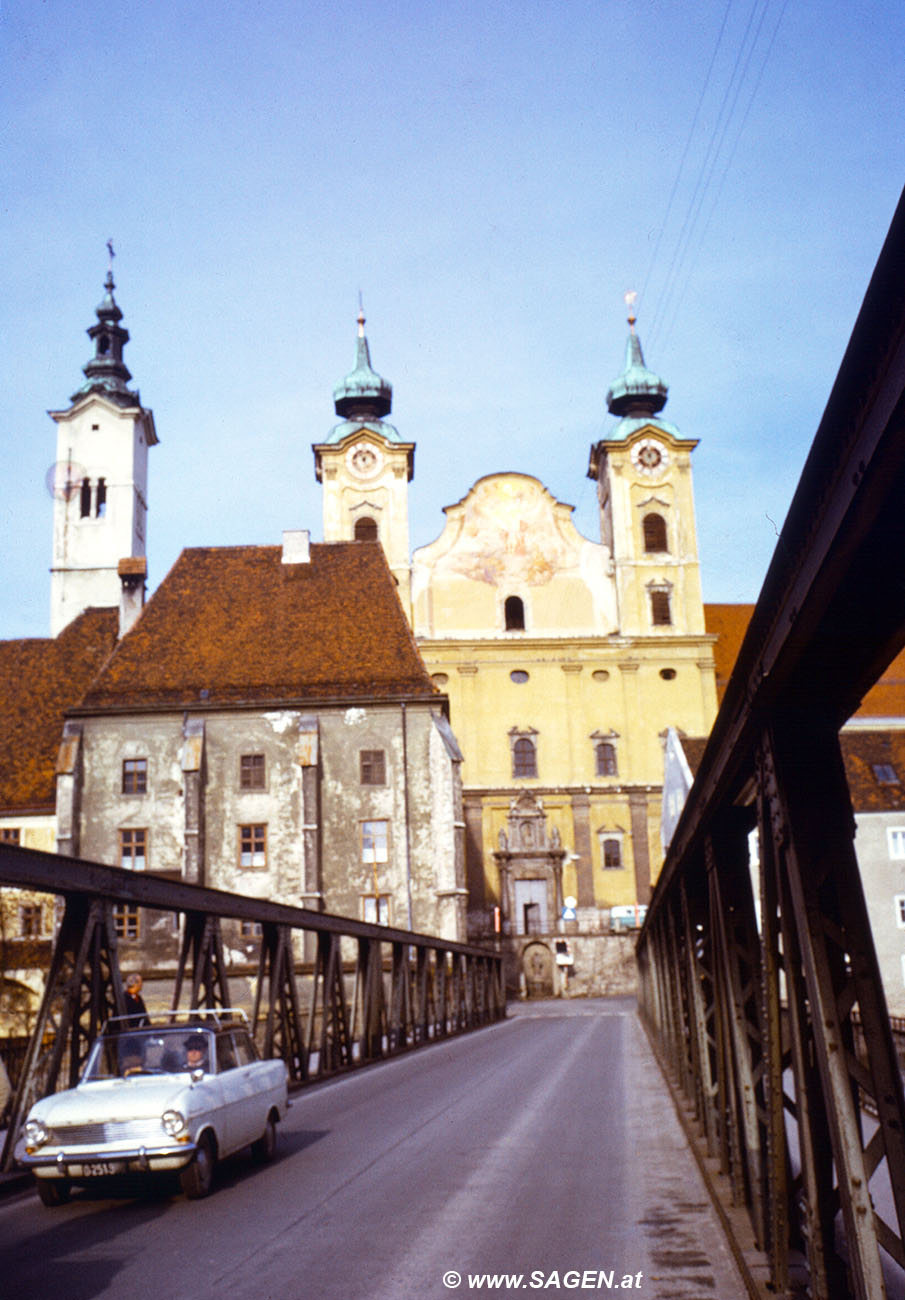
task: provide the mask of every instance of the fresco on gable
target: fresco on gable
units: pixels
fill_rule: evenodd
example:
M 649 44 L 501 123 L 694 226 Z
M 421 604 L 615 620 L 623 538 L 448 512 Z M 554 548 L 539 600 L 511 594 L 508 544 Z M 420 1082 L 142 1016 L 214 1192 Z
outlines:
M 437 560 L 435 573 L 453 572 L 473 580 L 496 585 L 518 583 L 530 586 L 544 586 L 564 570 L 578 568 L 583 540 L 568 520 L 568 529 L 574 533 L 574 544 L 567 541 L 554 514 L 555 501 L 543 486 L 535 480 L 511 476 L 495 476 L 479 481 L 456 510 L 461 510 L 459 531 L 448 552 Z

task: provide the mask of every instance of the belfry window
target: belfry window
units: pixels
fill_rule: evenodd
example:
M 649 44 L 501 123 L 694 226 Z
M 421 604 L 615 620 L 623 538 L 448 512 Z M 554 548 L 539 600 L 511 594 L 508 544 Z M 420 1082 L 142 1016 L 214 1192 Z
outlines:
M 81 518 L 86 518 L 90 517 L 91 509 L 91 486 L 90 481 L 87 477 L 82 480 L 80 490 L 80 514 Z
M 672 623 L 670 603 L 670 591 L 668 587 L 650 588 L 650 598 L 651 618 L 653 626 L 668 626 Z
M 355 521 L 354 528 L 354 539 L 357 541 L 378 541 L 378 529 L 377 522 L 371 517 L 363 516 Z
M 505 630 L 525 630 L 525 617 L 524 604 L 520 596 L 510 596 L 505 599 L 504 608 Z
M 662 515 L 654 512 L 645 515 L 642 522 L 644 547 L 645 553 L 661 553 L 668 552 L 666 521 Z
M 95 499 L 95 516 L 101 518 L 105 516 L 106 512 L 106 502 L 107 490 L 105 478 L 99 478 L 97 483 Z

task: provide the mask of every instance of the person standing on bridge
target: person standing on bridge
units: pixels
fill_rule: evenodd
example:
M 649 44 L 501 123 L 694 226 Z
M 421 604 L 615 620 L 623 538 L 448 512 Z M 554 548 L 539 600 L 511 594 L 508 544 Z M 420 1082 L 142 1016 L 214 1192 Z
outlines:
M 125 994 L 125 1002 L 126 1014 L 130 1017 L 128 1028 L 139 1028 L 150 1023 L 145 1003 L 141 995 L 142 977 L 139 973 L 134 972 L 126 979 Z

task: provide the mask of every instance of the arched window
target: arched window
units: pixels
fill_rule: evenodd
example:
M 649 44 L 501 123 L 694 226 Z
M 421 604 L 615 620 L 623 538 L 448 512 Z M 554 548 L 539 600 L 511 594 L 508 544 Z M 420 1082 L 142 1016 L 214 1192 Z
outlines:
M 596 769 L 596 776 L 617 776 L 617 762 L 615 746 L 611 742 L 601 741 L 595 745 Z
M 82 518 L 86 518 L 90 516 L 91 510 L 91 486 L 90 481 L 87 477 L 82 480 L 80 491 L 80 514 Z
M 666 521 L 662 515 L 654 512 L 645 515 L 642 522 L 643 530 L 644 549 L 646 553 L 668 551 Z
M 517 596 L 508 596 L 504 602 L 505 630 L 525 630 L 525 623 L 524 605 L 521 598 Z
M 512 745 L 513 765 L 513 777 L 532 778 L 537 777 L 537 757 L 535 744 L 532 739 L 523 736 L 516 739 Z
M 95 515 L 99 518 L 105 517 L 106 513 L 106 482 L 104 478 L 99 478 L 97 484 L 95 506 Z
M 356 520 L 354 527 L 354 539 L 357 541 L 378 541 L 378 529 L 377 522 L 371 517 L 363 516 Z

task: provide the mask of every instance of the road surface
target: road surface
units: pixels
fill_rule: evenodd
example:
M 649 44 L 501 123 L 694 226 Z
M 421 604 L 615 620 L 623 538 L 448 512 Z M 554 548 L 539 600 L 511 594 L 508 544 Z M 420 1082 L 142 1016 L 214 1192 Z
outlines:
M 169 1183 L 139 1194 L 133 1189 L 76 1191 L 67 1207 L 45 1210 L 32 1190 L 0 1200 L 0 1293 L 21 1300 L 165 1300 L 222 1296 L 232 1300 L 417 1300 L 493 1295 L 632 1295 L 648 1300 L 733 1300 L 746 1294 L 629 998 L 520 1004 L 504 1022 L 298 1094 L 281 1132 L 278 1160 L 261 1169 L 242 1154 L 223 1164 L 211 1197 L 190 1203 Z

